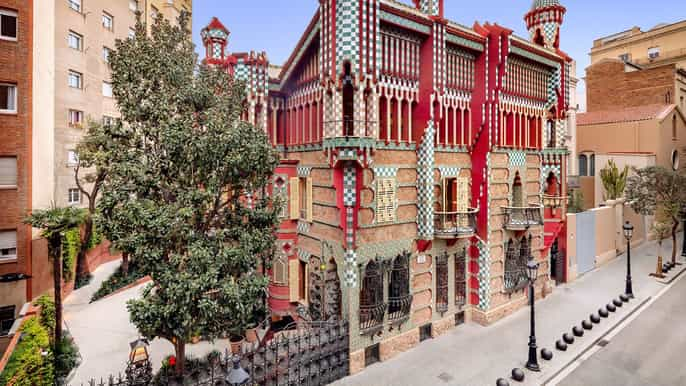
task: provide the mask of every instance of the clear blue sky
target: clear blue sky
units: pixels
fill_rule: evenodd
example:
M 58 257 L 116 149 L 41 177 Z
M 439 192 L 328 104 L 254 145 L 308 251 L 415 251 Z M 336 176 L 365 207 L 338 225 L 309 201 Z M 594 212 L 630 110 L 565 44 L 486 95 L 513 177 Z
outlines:
M 282 64 L 288 57 L 315 11 L 319 0 L 195 0 L 193 6 L 193 32 L 196 45 L 202 50 L 199 32 L 210 21 L 212 16 L 217 16 L 231 32 L 229 51 L 266 51 L 271 63 Z M 561 0 L 562 4 L 568 9 L 561 37 L 561 48 L 577 61 L 577 76 L 583 77 L 584 69 L 589 63 L 588 53 L 594 39 L 630 28 L 635 25 L 647 30 L 662 22 L 673 22 L 686 18 L 686 11 L 683 0 Z M 526 37 L 527 33 L 523 18 L 531 4 L 531 0 L 446 0 L 445 10 L 447 18 L 469 26 L 475 22 L 494 22 L 515 30 L 516 34 Z M 583 95 L 583 83 L 579 92 Z M 410 0 L 402 0 L 411 5 Z

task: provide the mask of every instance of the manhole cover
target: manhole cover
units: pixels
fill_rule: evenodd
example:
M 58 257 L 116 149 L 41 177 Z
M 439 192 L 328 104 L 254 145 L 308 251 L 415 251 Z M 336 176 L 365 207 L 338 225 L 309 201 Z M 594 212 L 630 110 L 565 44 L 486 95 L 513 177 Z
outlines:
M 453 376 L 450 375 L 446 373 L 442 373 L 437 377 L 444 382 L 449 382 L 454 379 Z
M 601 347 L 605 347 L 609 342 L 609 341 L 605 339 L 600 339 L 602 340 L 598 341 L 597 345 Z

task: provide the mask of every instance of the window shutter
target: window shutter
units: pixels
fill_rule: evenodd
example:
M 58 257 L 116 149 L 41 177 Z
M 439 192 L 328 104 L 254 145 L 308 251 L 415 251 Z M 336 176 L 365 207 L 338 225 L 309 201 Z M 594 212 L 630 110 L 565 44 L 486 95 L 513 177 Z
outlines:
M 298 259 L 289 259 L 289 298 L 290 302 L 295 302 L 299 301 L 299 263 L 300 263 Z
M 1 231 L 0 234 L 0 249 L 7 249 L 16 248 L 17 244 L 16 237 L 16 231 Z
M 299 217 L 299 177 L 292 177 L 289 179 L 290 189 L 290 194 L 289 198 L 290 204 L 289 206 L 290 210 L 290 220 L 297 220 Z
M 468 178 L 462 177 L 456 179 L 456 192 L 457 204 L 456 202 L 457 211 L 461 212 L 465 212 L 468 210 L 470 203 L 469 196 L 470 198 L 469 189 L 469 182 Z
M 16 157 L 0 157 L 0 186 L 17 186 L 17 161 Z
M 311 177 L 307 177 L 306 181 L 307 197 L 307 203 L 306 201 L 307 208 L 306 219 L 308 222 L 312 222 L 313 218 L 313 208 L 312 195 L 313 197 L 312 190 L 313 190 L 312 183 L 312 179 Z

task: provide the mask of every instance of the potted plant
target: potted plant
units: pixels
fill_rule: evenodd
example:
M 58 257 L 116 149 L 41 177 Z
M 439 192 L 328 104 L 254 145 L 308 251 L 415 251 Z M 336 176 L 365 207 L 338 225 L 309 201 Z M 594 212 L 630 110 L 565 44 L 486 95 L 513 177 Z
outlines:
M 248 327 L 245 331 L 245 337 L 247 342 L 251 343 L 258 342 L 259 338 L 257 331 L 266 319 L 267 315 L 265 308 L 261 305 L 256 305 L 252 312 L 250 319 L 248 323 Z

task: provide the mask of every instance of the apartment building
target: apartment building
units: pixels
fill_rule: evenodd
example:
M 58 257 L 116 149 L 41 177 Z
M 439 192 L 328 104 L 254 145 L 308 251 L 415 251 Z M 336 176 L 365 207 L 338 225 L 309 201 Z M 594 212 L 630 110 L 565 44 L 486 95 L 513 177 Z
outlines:
M 0 353 L 4 350 L 2 337 L 7 335 L 22 306 L 31 295 L 27 279 L 30 275 L 31 229 L 22 223 L 25 213 L 31 206 L 32 179 L 30 171 L 31 161 L 32 73 L 32 0 L 0 0 Z
M 167 20 L 176 20 L 182 11 L 192 12 L 192 0 L 142 0 L 141 4 L 142 8 L 141 10 L 147 23 L 150 25 L 155 18 L 160 14 Z M 189 26 L 189 29 L 192 30 L 192 22 Z

